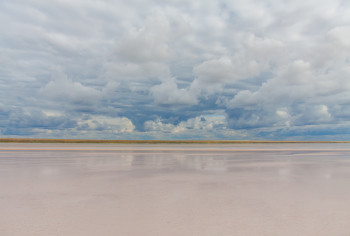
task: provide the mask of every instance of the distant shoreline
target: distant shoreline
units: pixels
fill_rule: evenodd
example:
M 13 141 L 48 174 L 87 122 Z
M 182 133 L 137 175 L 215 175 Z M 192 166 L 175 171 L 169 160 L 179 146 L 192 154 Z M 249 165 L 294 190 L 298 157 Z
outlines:
M 105 140 L 83 139 L 48 139 L 26 138 L 0 138 L 0 143 L 104 143 L 109 144 L 107 143 L 114 144 L 250 144 L 254 143 L 258 144 L 260 143 L 264 144 L 269 143 L 350 143 L 350 141 L 278 141 L 258 140 L 260 141 L 254 140 Z

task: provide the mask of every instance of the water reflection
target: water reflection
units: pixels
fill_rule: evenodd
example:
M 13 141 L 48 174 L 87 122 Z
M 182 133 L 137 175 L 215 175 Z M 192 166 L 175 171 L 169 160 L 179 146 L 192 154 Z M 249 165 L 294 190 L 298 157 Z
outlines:
M 350 230 L 347 226 L 350 219 L 350 191 L 348 187 L 350 183 L 350 151 L 348 145 L 304 145 L 300 147 L 293 145 L 228 146 L 222 145 L 202 146 L 160 145 L 156 146 L 106 145 L 27 145 L 18 144 L 8 146 L 0 145 L 0 235 L 182 235 L 296 235 L 296 228 L 298 235 L 350 235 Z

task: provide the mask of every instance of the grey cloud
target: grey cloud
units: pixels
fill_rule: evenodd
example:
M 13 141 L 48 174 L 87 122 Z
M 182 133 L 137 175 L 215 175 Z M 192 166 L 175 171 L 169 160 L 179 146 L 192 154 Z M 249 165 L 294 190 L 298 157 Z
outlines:
M 28 109 L 16 108 L 12 108 L 7 111 L 5 117 L 6 120 L 1 128 L 1 134 L 6 135 L 34 135 L 38 133 L 45 135 L 50 133 L 55 132 L 55 130 L 61 131 L 66 129 L 70 129 L 76 126 L 76 122 L 73 120 L 63 115 L 59 115 L 55 116 L 48 115 L 38 109 Z

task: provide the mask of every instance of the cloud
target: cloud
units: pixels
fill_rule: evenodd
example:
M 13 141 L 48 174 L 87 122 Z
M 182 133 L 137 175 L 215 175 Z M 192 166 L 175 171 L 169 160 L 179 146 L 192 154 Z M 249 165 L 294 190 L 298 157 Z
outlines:
M 236 138 L 240 137 L 244 137 L 243 132 L 235 131 L 231 130 L 227 128 L 227 123 L 226 116 L 222 114 L 214 114 L 212 115 L 201 115 L 181 122 L 176 125 L 169 123 L 164 122 L 160 119 L 154 120 L 150 120 L 145 122 L 145 130 L 151 134 L 153 138 L 160 139 L 164 139 L 165 137 L 169 137 L 173 139 L 198 139 L 196 140 L 205 139 L 226 139 L 235 136 Z
M 198 103 L 197 99 L 195 94 L 191 93 L 191 91 L 187 88 L 181 88 L 179 89 L 175 81 L 175 79 L 170 79 L 158 85 L 153 86 L 150 90 L 154 98 L 155 103 L 162 105 L 194 105 Z
M 169 59 L 170 53 L 168 44 L 170 27 L 167 17 L 160 11 L 156 11 L 156 12 L 146 19 L 142 27 L 136 29 L 132 29 L 125 35 L 124 35 L 120 41 L 117 41 L 117 53 L 124 59 L 135 63 L 156 62 L 163 61 Z
M 349 49 L 350 5 L 343 1 L 296 1 L 284 2 L 272 0 L 198 1 L 132 1 L 54 0 L 49 2 L 41 0 L 14 0 L 0 2 L 0 29 L 2 33 L 0 40 L 0 131 L 2 136 L 8 135 L 54 137 L 140 138 L 169 138 L 278 139 L 326 138 L 345 139 L 343 129 L 350 117 L 350 81 Z M 212 114 L 220 114 L 220 118 L 212 118 Z
M 82 133 L 88 132 L 91 131 L 95 131 L 105 133 L 130 133 L 134 131 L 135 127 L 132 122 L 128 119 L 124 117 L 108 117 L 98 116 L 94 116 L 87 119 L 79 120 L 77 129 L 83 131 Z
M 345 48 L 349 48 L 350 46 L 350 44 L 348 40 L 346 40 L 349 36 L 350 38 L 350 26 L 337 26 L 329 31 L 327 35 L 328 39 L 336 42 L 333 42 L 340 46 Z
M 224 129 L 226 125 L 226 120 L 225 116 L 217 115 L 218 116 L 208 115 L 206 116 L 200 116 L 193 118 L 189 119 L 186 121 L 181 122 L 177 125 L 170 124 L 168 123 L 164 123 L 160 120 L 159 119 L 155 121 L 146 121 L 145 125 L 146 129 L 146 130 L 153 131 L 158 131 L 174 133 L 184 132 L 190 130 L 205 130 L 207 131 L 215 129 L 215 130 L 220 129 Z
M 61 103 L 68 103 L 73 105 L 77 105 L 90 106 L 97 105 L 101 96 L 101 92 L 93 88 L 85 86 L 78 82 L 74 82 L 68 78 L 65 74 L 58 72 L 50 82 L 40 89 L 40 93 L 42 93 L 44 97 L 56 102 Z
M 76 122 L 63 114 L 59 114 L 47 113 L 42 110 L 33 108 L 10 108 L 3 114 L 0 131 L 2 135 L 7 135 L 11 136 L 16 135 L 46 135 L 52 133 L 56 131 L 60 132 L 64 130 L 68 130 L 73 128 L 76 126 Z

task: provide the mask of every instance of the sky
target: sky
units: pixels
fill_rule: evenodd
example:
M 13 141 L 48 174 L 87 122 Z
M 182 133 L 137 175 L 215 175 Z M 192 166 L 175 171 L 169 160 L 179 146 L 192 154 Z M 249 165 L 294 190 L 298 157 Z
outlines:
M 224 1 L 168 0 L 4 0 L 0 2 L 0 137 L 116 139 L 200 139 L 245 140 L 350 140 L 350 2 L 337 0 L 230 0 Z

